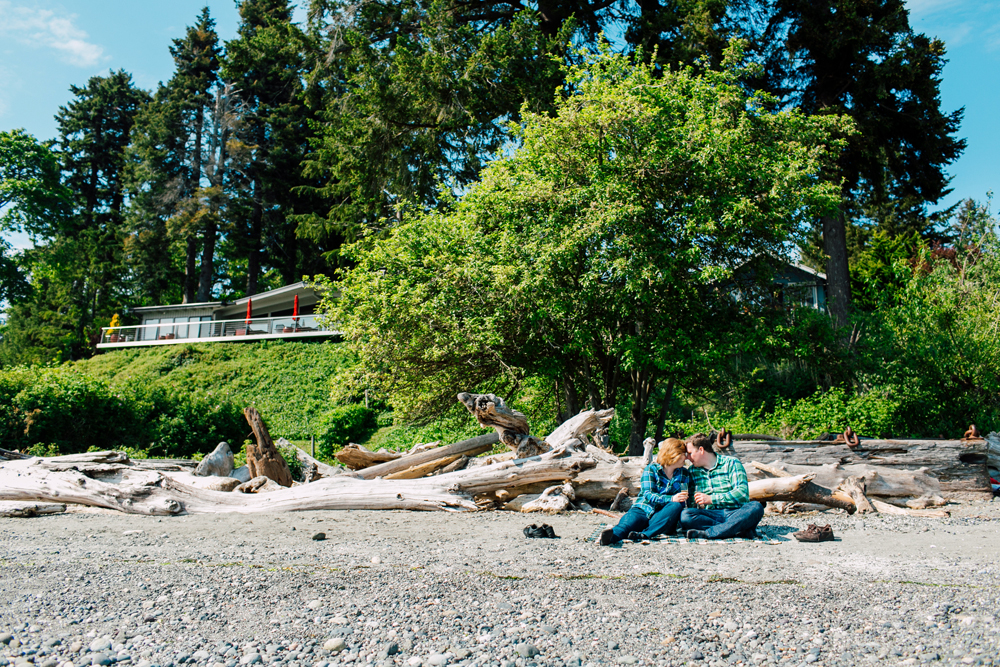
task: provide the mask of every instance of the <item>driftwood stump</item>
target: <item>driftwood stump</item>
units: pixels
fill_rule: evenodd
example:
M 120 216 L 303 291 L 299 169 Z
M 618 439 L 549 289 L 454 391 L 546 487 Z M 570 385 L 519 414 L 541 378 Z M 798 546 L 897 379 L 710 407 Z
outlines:
M 866 483 L 863 477 L 856 476 L 852 476 L 845 479 L 838 488 L 848 494 L 854 502 L 859 514 L 875 513 L 877 511 L 868 498 L 866 494 Z
M 456 398 L 474 415 L 480 425 L 485 428 L 495 428 L 501 442 L 515 452 L 517 458 L 525 458 L 538 455 L 552 448 L 530 434 L 528 421 L 525 415 L 508 407 L 502 398 L 492 394 L 472 394 L 463 391 Z
M 271 479 L 284 487 L 291 487 L 293 481 L 289 467 L 276 448 L 263 421 L 255 408 L 248 407 L 244 409 L 244 415 L 251 427 L 257 442 L 247 445 L 246 460 L 252 478 L 263 476 Z

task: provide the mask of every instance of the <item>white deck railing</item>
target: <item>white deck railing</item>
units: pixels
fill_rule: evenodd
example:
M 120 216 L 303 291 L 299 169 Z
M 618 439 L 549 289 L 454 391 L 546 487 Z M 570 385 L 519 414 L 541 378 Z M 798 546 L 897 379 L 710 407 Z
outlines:
M 312 335 L 329 335 L 336 332 L 325 327 L 319 321 L 318 316 L 309 314 L 292 317 L 253 318 L 248 323 L 245 319 L 191 322 L 179 322 L 102 328 L 99 346 L 128 346 L 140 344 L 158 344 L 198 340 L 212 342 L 228 339 L 236 341 L 244 337 L 255 339 L 261 337 L 279 337 L 283 336 L 302 337 Z

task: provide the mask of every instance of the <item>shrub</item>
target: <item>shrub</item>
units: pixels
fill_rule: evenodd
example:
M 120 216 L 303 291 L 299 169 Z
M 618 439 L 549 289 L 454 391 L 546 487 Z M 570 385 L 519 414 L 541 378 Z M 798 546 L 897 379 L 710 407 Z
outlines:
M 334 407 L 321 419 L 317 440 L 318 452 L 322 457 L 330 458 L 341 448 L 350 442 L 364 441 L 377 427 L 377 413 L 361 404 L 357 403 Z

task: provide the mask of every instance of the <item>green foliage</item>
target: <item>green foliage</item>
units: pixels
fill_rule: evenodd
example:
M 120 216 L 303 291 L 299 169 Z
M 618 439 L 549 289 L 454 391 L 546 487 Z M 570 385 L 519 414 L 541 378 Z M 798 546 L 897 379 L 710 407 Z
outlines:
M 329 460 L 337 451 L 350 442 L 363 442 L 377 427 L 377 413 L 360 403 L 336 406 L 325 414 L 320 421 L 317 438 L 317 452 Z
M 439 414 L 452 405 L 457 390 L 496 390 L 511 397 L 526 377 L 537 376 L 559 383 L 577 399 L 566 403 L 568 413 L 576 413 L 585 395 L 595 407 L 613 406 L 624 389 L 645 401 L 658 380 L 671 375 L 690 377 L 717 362 L 726 351 L 732 299 L 718 286 L 750 258 L 780 255 L 800 224 L 815 210 L 837 200 L 837 189 L 814 178 L 833 146 L 832 132 L 848 130 L 838 118 L 811 119 L 794 112 L 774 112 L 767 96 L 747 97 L 739 85 L 738 49 L 725 71 L 699 75 L 690 70 L 662 73 L 607 52 L 582 54 L 583 64 L 566 68 L 567 84 L 552 115 L 522 111 L 523 126 L 511 128 L 520 145 L 482 171 L 481 181 L 447 213 L 433 212 L 402 223 L 384 237 L 354 245 L 349 252 L 358 264 L 336 284 L 342 294 L 331 315 L 361 359 L 360 374 L 344 385 L 356 392 L 365 387 L 385 396 L 403 419 Z M 631 419 L 643 431 L 647 417 L 641 411 Z M 764 280 L 766 264 L 758 262 L 757 280 Z

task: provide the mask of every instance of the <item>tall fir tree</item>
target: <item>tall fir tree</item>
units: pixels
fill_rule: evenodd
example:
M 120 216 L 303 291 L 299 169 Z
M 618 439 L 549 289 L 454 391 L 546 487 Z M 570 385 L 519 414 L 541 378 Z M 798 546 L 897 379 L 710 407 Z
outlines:
M 842 206 L 822 216 L 821 223 L 832 315 L 837 325 L 847 324 L 851 306 L 848 242 L 849 223 L 872 211 L 904 211 L 903 224 L 896 223 L 899 232 L 926 231 L 925 206 L 937 203 L 949 190 L 945 169 L 964 149 L 965 141 L 956 137 L 963 111 L 946 112 L 941 109 L 940 86 L 945 59 L 944 43 L 913 32 L 903 0 L 773 0 L 771 17 L 757 43 L 765 45 L 766 85 L 788 103 L 810 114 L 848 114 L 853 118 L 857 131 L 849 137 L 847 149 L 825 177 L 843 184 Z

